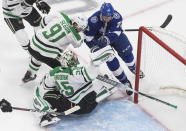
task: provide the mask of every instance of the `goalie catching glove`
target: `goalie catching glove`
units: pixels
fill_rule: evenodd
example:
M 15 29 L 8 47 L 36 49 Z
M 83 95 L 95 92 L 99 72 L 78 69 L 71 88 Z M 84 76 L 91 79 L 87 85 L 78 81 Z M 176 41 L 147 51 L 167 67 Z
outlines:
M 45 1 L 39 0 L 36 2 L 36 4 L 37 8 L 44 14 L 48 14 L 49 13 L 51 8 Z

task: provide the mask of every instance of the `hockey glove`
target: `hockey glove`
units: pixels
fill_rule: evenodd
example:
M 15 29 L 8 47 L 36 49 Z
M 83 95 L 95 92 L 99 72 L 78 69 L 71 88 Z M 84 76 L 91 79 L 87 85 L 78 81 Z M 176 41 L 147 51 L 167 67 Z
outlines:
M 36 2 L 36 4 L 37 8 L 44 14 L 48 14 L 49 13 L 51 8 L 45 1 L 39 0 Z
M 25 9 L 29 7 L 33 5 L 29 5 L 23 1 L 22 3 L 21 1 L 21 6 L 24 10 Z
M 102 48 L 110 44 L 110 41 L 108 37 L 107 36 L 103 36 L 98 39 L 98 44 L 97 45 L 101 48 Z
M 8 101 L 4 99 L 3 98 L 1 102 L 0 100 L 0 107 L 3 113 L 4 112 L 12 112 L 12 107 L 10 103 Z

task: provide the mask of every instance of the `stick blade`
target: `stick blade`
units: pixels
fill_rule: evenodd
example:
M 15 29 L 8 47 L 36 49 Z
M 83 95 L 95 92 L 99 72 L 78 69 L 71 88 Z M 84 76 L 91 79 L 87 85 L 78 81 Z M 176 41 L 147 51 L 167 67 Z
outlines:
M 164 23 L 159 27 L 164 28 L 169 24 L 172 19 L 172 15 L 170 14 L 169 14 L 164 22 Z

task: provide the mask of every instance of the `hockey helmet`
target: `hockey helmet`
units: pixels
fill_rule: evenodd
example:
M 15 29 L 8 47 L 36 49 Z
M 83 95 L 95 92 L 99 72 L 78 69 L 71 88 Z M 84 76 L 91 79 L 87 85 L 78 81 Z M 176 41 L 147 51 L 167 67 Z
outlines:
M 78 32 L 83 31 L 84 31 L 87 26 L 87 20 L 85 16 L 81 15 L 77 15 L 71 18 L 72 25 Z
M 79 61 L 77 56 L 74 52 L 70 50 L 66 50 L 62 55 L 61 58 L 60 63 L 61 61 L 61 66 L 64 68 L 70 67 L 74 65 L 79 64 Z
M 102 16 L 108 16 L 106 17 L 111 16 L 113 16 L 114 12 L 114 9 L 112 5 L 110 4 L 112 3 L 103 3 L 100 10 Z

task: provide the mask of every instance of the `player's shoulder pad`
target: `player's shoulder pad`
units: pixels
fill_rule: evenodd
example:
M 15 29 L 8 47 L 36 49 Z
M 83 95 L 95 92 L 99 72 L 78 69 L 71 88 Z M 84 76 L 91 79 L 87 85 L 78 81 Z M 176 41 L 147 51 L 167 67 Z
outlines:
M 91 17 L 90 16 L 88 21 L 90 21 L 88 22 L 94 24 L 98 22 L 99 18 L 99 12 L 95 12 Z
M 114 11 L 114 17 L 113 15 L 114 19 L 122 19 L 122 16 L 120 15 L 121 14 L 116 11 Z
M 50 71 L 50 75 L 53 76 L 57 73 L 61 72 L 62 70 L 60 66 L 59 67 L 55 67 L 54 69 Z
M 94 16 L 90 18 L 90 22 L 93 23 L 97 23 L 98 21 L 98 17 L 96 16 Z

